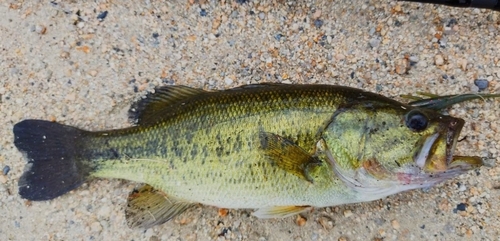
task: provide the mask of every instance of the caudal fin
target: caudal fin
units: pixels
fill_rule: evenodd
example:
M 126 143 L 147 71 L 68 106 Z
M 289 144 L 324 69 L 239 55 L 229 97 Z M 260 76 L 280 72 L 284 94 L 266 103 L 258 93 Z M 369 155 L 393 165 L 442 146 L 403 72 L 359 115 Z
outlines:
M 52 122 L 40 120 L 24 120 L 14 125 L 13 131 L 15 140 L 14 141 L 15 146 L 22 152 L 26 154 L 28 161 L 25 170 L 18 183 L 20 197 L 30 200 L 36 201 L 53 199 L 81 185 L 87 178 L 92 168 L 89 161 L 85 160 L 78 152 L 82 147 L 82 137 L 88 132 L 73 127 Z

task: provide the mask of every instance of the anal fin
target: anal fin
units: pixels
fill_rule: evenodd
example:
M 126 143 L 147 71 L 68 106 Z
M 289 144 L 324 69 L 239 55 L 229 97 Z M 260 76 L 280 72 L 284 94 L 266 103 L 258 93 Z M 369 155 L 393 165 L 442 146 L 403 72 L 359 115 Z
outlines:
M 153 188 L 153 187 L 147 184 L 137 190 L 135 190 L 129 195 L 127 207 L 125 211 L 128 227 L 137 227 L 147 229 L 153 226 L 161 224 L 173 218 L 186 210 L 193 205 L 193 204 L 170 197 L 168 197 L 162 192 Z
M 255 213 L 254 211 L 253 215 L 259 218 L 267 219 L 270 218 L 283 218 L 302 213 L 303 212 L 311 209 L 313 207 L 307 206 L 278 206 L 274 207 L 259 208 Z
M 312 183 L 315 183 L 311 175 L 317 167 L 321 166 L 322 162 L 318 158 L 313 156 L 302 148 L 291 141 L 278 135 L 270 133 L 262 132 L 260 135 L 261 147 L 264 151 L 265 155 L 275 164 L 282 169 Z

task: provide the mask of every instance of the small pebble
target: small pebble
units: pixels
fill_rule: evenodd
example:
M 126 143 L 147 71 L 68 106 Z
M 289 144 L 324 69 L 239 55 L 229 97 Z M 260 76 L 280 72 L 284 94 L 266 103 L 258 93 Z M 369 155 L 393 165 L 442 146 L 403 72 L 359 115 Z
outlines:
M 400 225 L 398 221 L 397 220 L 393 220 L 392 219 L 391 224 L 394 229 L 399 229 L 400 227 Z
M 467 207 L 467 204 L 463 203 L 461 203 L 457 205 L 456 209 L 459 211 L 466 211 Z
M 307 221 L 305 218 L 300 215 L 298 215 L 296 220 L 296 224 L 299 226 L 301 226 L 301 227 L 305 225 Z
M 351 210 L 345 210 L 343 214 L 344 214 L 344 217 L 351 217 L 353 214 Z
M 218 215 L 221 217 L 223 217 L 227 216 L 228 212 L 228 209 L 222 208 L 221 207 L 218 211 Z
M 68 53 L 70 52 L 64 51 L 62 53 L 61 51 L 60 57 L 64 59 L 68 58 L 70 54 Z
M 397 13 L 402 13 L 402 9 L 401 5 L 398 4 L 394 6 L 393 11 Z
M 435 58 L 435 64 L 438 66 L 442 66 L 444 63 L 444 59 L 442 55 L 436 55 Z
M 458 191 L 462 192 L 465 191 L 466 191 L 466 186 L 464 184 L 460 184 L 459 187 Z
M 228 85 L 228 86 L 232 84 L 233 83 L 233 79 L 232 79 L 228 77 L 226 79 L 225 77 L 225 81 L 224 79 L 226 85 Z
M 6 176 L 4 175 L 0 175 L 0 183 L 4 184 L 7 183 L 8 180 Z
M 99 13 L 97 17 L 98 20 L 102 22 L 107 16 L 108 12 L 109 11 L 104 11 L 100 13 Z
M 2 169 L 3 175 L 7 175 L 10 171 L 11 170 L 9 166 L 7 164 L 5 167 L 4 165 L 3 171 Z
M 186 217 L 182 217 L 179 221 L 178 219 L 178 223 L 181 225 L 185 225 L 188 224 L 192 221 L 194 221 L 190 218 Z
M 369 43 L 372 48 L 375 48 L 379 46 L 380 44 L 380 39 L 376 38 L 373 38 L 369 40 Z
M 264 20 L 265 18 L 265 13 L 264 12 L 260 12 L 258 15 L 261 20 Z
M 317 18 L 314 22 L 315 27 L 317 28 L 321 28 L 323 25 L 323 20 L 318 19 Z
M 235 11 L 232 12 L 230 16 L 232 17 L 230 18 L 237 18 L 239 14 L 239 12 L 235 10 Z
M 479 91 L 479 89 L 476 85 L 472 84 L 470 86 L 470 91 L 474 93 Z
M 467 70 L 467 65 L 468 61 L 465 59 L 460 59 L 458 62 L 459 65 L 462 70 L 465 71 Z
M 207 11 L 205 9 L 201 9 L 200 12 L 200 16 L 204 17 L 207 16 Z
M 318 219 L 318 223 L 326 230 L 329 230 L 333 228 L 334 226 L 333 220 L 329 217 L 323 216 Z
M 413 55 L 409 57 L 409 60 L 411 64 L 415 64 L 419 62 L 419 58 L 417 56 Z
M 409 64 L 407 59 L 398 59 L 396 62 L 396 64 L 395 69 L 396 73 L 401 75 L 407 73 L 410 67 L 410 64 Z
M 444 38 L 443 38 L 439 40 L 439 44 L 441 48 L 445 48 L 447 43 L 447 40 Z
M 35 28 L 35 32 L 39 34 L 43 34 L 42 35 L 46 33 L 46 29 L 47 30 L 45 26 L 41 25 L 36 25 Z
M 496 161 L 496 159 L 492 158 L 487 158 L 483 159 L 484 166 L 487 167 L 495 167 Z
M 479 92 L 480 91 L 487 89 L 489 85 L 489 83 L 487 79 L 476 79 L 475 81 L 474 79 L 474 84 L 479 88 Z
M 93 223 L 92 223 L 90 227 L 92 232 L 98 232 L 98 233 L 102 231 L 102 226 L 99 222 L 95 222 Z
M 321 16 L 322 12 L 321 10 L 316 10 L 313 14 L 312 18 L 315 19 L 317 19 Z
M 457 24 L 458 24 L 458 22 L 455 18 L 451 18 L 446 25 L 446 27 L 452 27 Z

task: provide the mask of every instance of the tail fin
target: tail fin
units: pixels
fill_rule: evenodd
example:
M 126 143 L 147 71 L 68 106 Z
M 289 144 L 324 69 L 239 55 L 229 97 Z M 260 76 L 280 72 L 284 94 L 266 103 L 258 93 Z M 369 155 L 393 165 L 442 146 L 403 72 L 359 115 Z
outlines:
M 30 200 L 36 201 L 53 199 L 79 186 L 87 179 L 92 168 L 89 161 L 78 155 L 81 148 L 82 138 L 87 132 L 73 127 L 52 122 L 40 120 L 24 120 L 14 125 L 13 131 L 15 139 L 14 144 L 19 150 L 27 155 L 28 162 L 24 173 L 20 178 L 18 184 L 20 197 Z

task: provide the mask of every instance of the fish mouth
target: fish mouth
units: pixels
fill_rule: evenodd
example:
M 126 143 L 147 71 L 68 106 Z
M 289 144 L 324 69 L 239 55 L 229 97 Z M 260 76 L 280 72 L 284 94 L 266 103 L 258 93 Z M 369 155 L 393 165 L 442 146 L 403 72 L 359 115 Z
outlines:
M 446 162 L 449 167 L 453 163 L 454 157 L 453 159 L 453 154 L 455 150 L 457 142 L 458 142 L 458 138 L 465 123 L 465 121 L 461 119 L 454 118 L 449 122 L 448 126 L 448 130 L 446 134 Z
M 465 171 L 473 169 L 483 165 L 482 158 L 475 156 L 453 156 L 458 140 L 458 138 L 465 123 L 466 122 L 462 119 L 447 116 L 445 117 L 440 117 L 443 119 L 440 128 L 441 131 L 428 136 L 422 145 L 419 153 L 415 158 L 415 163 L 422 168 L 425 172 L 434 173 L 438 173 L 448 171 L 452 169 Z

